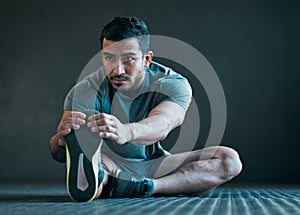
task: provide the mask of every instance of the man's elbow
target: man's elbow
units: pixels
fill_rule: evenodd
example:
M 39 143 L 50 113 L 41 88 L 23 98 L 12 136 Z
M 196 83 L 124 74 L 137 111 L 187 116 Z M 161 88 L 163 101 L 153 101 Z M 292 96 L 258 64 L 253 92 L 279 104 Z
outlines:
M 172 126 L 172 123 L 168 122 L 166 125 L 165 129 L 161 132 L 161 136 L 159 140 L 160 141 L 161 141 L 165 140 L 171 131 L 175 128 L 179 126 L 180 125 L 173 124 Z

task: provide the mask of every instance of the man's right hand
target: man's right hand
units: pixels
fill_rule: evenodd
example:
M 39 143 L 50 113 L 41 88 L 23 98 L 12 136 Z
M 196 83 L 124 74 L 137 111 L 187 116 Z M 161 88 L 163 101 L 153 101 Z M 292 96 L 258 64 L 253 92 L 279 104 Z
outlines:
M 51 153 L 53 158 L 58 161 L 61 162 L 65 162 L 66 160 L 66 148 L 65 150 L 66 142 L 64 138 L 64 137 L 71 132 L 71 129 L 76 130 L 80 129 L 81 126 L 85 124 L 85 122 L 86 114 L 85 114 L 81 112 L 65 110 L 63 114 L 62 118 L 57 129 L 57 133 L 50 138 L 49 143 Z
M 59 136 L 58 141 L 57 140 L 59 146 L 65 146 L 66 144 L 64 137 L 65 136 L 70 133 L 72 129 L 74 130 L 78 130 L 81 128 L 79 127 L 83 125 L 86 123 L 84 119 L 86 118 L 86 114 L 82 113 L 83 112 L 65 110 L 57 130 Z

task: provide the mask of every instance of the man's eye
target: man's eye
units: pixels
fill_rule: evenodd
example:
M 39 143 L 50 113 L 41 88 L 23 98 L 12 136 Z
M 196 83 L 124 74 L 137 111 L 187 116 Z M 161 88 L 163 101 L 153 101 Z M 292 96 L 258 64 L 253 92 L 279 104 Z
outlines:
M 133 61 L 135 59 L 132 57 L 126 57 L 124 58 L 123 58 L 122 62 L 125 63 Z
M 112 62 L 114 61 L 114 57 L 110 56 L 105 56 L 105 60 Z

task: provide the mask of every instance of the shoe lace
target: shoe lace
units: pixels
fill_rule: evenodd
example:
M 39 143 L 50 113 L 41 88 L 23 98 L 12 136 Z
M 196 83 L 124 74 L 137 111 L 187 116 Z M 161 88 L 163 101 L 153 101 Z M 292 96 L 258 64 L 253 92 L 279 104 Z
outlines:
M 148 184 L 147 180 L 141 180 L 143 181 L 138 181 L 131 183 L 131 186 L 129 190 L 129 194 L 132 196 L 141 197 L 149 197 L 148 190 Z

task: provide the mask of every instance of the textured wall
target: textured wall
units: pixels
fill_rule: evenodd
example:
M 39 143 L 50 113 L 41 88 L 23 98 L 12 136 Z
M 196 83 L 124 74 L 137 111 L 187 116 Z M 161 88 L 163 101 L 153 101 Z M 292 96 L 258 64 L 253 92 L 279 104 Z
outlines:
M 48 139 L 54 132 L 61 116 L 63 101 L 66 93 L 75 82 L 84 66 L 99 50 L 98 38 L 101 27 L 116 15 L 134 15 L 143 18 L 148 24 L 152 34 L 165 35 L 185 41 L 200 51 L 209 61 L 216 71 L 223 86 L 227 101 L 228 114 L 227 125 L 222 144 L 233 147 L 240 152 L 245 167 L 237 182 L 250 182 L 273 183 L 278 182 L 295 183 L 300 181 L 299 166 L 299 131 L 300 109 L 299 36 L 299 3 L 295 1 L 204 1 L 179 1 L 175 0 L 161 1 L 105 1 L 37 0 L 31 1 L 2 2 L 0 12 L 1 33 L 0 40 L 0 108 L 1 113 L 0 128 L 1 141 L 0 146 L 0 183 L 15 182 L 64 182 L 64 166 L 53 161 L 48 150 Z M 204 109 L 201 118 L 201 136 L 198 148 L 205 140 L 209 126 L 209 109 L 205 95 L 200 86 L 193 86 L 195 93 L 203 96 Z

